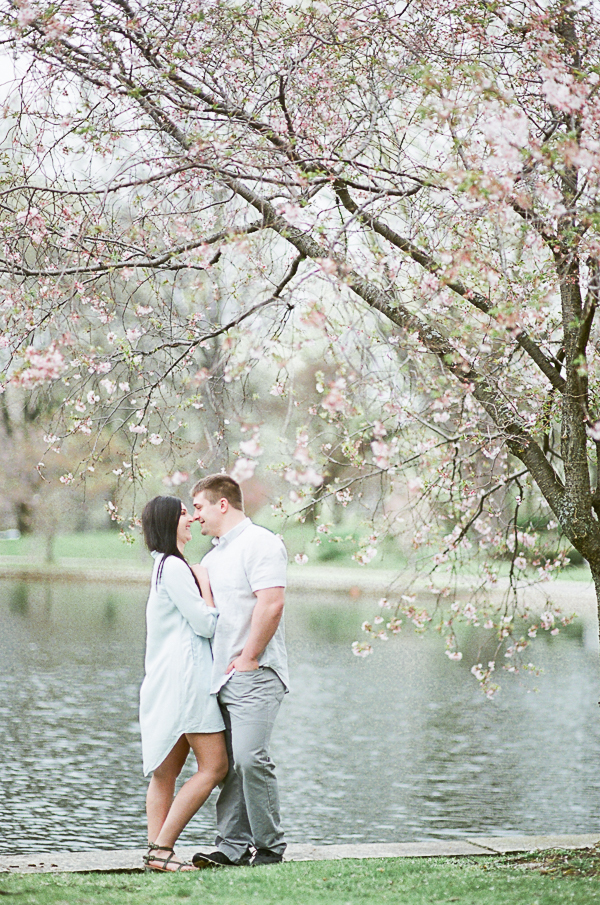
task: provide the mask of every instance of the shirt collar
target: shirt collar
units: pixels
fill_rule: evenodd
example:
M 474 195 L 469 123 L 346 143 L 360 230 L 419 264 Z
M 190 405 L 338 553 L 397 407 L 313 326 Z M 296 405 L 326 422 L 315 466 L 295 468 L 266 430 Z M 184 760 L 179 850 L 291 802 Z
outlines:
M 225 534 L 220 537 L 214 537 L 212 541 L 213 545 L 218 546 L 224 546 L 228 544 L 240 535 L 251 523 L 250 517 L 246 517 L 245 519 L 231 529 Z

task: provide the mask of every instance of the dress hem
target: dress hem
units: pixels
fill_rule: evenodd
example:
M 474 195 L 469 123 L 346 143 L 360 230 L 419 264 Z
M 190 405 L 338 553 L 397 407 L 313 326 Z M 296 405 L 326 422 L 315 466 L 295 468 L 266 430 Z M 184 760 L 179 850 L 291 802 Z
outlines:
M 152 766 L 147 768 L 143 765 L 143 775 L 147 776 L 160 766 L 173 749 L 175 745 L 183 735 L 190 734 L 199 734 L 203 735 L 214 734 L 225 731 L 225 725 L 223 723 L 219 729 L 204 729 L 200 730 L 192 729 L 185 729 L 176 734 L 172 743 L 163 755 Z

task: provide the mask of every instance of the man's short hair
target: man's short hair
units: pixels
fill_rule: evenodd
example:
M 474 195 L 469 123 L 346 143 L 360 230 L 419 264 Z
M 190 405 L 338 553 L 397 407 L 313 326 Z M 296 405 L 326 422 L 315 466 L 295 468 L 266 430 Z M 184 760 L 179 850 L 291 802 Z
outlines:
M 229 503 L 233 508 L 244 511 L 243 497 L 241 487 L 234 479 L 227 475 L 221 474 L 214 474 L 206 476 L 198 481 L 194 486 L 192 490 L 192 499 L 199 493 L 204 493 L 213 505 L 221 499 L 227 499 Z

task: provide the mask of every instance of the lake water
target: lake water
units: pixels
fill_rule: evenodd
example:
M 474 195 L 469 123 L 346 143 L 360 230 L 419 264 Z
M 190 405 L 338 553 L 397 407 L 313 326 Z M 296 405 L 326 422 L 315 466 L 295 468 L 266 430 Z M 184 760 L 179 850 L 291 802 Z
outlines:
M 308 598 L 290 593 L 286 620 L 293 692 L 285 698 L 274 733 L 273 754 L 278 770 L 284 823 L 290 843 L 400 842 L 481 834 L 587 833 L 600 831 L 600 718 L 597 650 L 576 634 L 540 642 L 535 661 L 545 668 L 542 678 L 517 680 L 506 675 L 500 695 L 491 703 L 480 694 L 465 662 L 452 664 L 443 655 L 439 638 L 423 639 L 408 634 L 380 645 L 375 655 L 361 661 L 349 649 L 369 605 L 312 593 Z M 0 853 L 140 847 L 145 839 L 144 797 L 147 782 L 142 775 L 137 711 L 138 691 L 143 674 L 145 590 L 137 586 L 1 583 L 0 588 L 0 715 L 1 789 Z M 214 839 L 214 797 L 185 830 L 182 844 L 211 844 Z

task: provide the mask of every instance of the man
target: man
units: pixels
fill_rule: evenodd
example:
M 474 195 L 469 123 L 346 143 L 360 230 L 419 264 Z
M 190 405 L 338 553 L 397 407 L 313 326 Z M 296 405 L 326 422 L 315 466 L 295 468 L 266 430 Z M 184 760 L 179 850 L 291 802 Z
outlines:
M 287 556 L 283 542 L 269 530 L 255 525 L 244 514 L 240 485 L 227 475 L 217 474 L 204 477 L 193 488 L 194 513 L 204 535 L 213 536 L 213 548 L 201 561 L 207 569 L 219 618 L 213 642 L 213 667 L 211 693 L 217 693 L 225 722 L 230 768 L 217 802 L 217 851 L 207 855 L 199 853 L 191 860 L 199 868 L 251 864 L 255 866 L 280 862 L 286 847 L 281 827 L 277 783 L 268 748 L 275 717 L 288 686 L 288 674 L 282 617 L 284 604 Z

